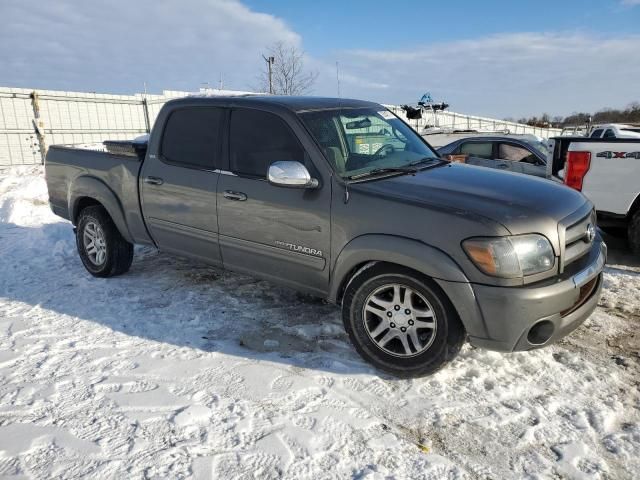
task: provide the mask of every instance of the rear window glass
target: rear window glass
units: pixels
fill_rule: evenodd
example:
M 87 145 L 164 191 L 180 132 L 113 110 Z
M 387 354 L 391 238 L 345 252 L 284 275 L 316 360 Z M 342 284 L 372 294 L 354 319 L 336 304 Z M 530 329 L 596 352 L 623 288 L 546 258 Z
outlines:
M 592 138 L 599 138 L 601 135 L 603 131 L 603 129 L 597 129 L 593 131 L 590 136 Z
M 161 154 L 168 162 L 204 169 L 216 169 L 220 149 L 221 127 L 223 116 L 223 110 L 219 108 L 205 107 L 180 108 L 171 113 L 165 128 L 161 148 Z
M 468 142 L 462 144 L 460 148 L 460 154 L 464 154 L 476 157 L 491 159 L 493 155 L 493 144 L 489 142 Z

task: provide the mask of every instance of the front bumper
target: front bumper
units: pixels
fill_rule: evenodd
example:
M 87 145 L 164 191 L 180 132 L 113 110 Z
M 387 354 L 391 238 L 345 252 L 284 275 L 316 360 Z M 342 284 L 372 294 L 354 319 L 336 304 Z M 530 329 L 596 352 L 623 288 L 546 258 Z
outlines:
M 530 350 L 548 345 L 566 336 L 583 323 L 594 311 L 600 298 L 603 280 L 602 273 L 606 261 L 607 251 L 606 245 L 598 239 L 589 253 L 581 270 L 569 277 L 540 285 L 512 288 L 481 285 L 471 285 L 483 324 L 483 329 L 475 328 L 469 332 L 470 344 L 487 349 L 508 352 Z

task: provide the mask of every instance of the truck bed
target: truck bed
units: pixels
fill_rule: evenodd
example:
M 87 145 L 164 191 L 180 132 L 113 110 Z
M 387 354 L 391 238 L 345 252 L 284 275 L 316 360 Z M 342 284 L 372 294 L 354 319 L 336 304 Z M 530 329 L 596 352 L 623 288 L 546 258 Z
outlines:
M 58 215 L 75 223 L 78 203 L 82 201 L 83 192 L 76 191 L 84 184 L 102 184 L 102 188 L 113 194 L 115 205 L 104 205 L 107 210 L 118 208 L 124 221 L 119 223 L 116 213 L 109 211 L 120 230 L 124 227 L 130 239 L 138 243 L 151 243 L 141 213 L 138 189 L 138 180 L 142 162 L 141 157 L 109 153 L 105 147 L 98 145 L 64 145 L 52 146 L 48 149 L 45 166 L 51 209 Z M 95 193 L 89 187 L 87 193 Z

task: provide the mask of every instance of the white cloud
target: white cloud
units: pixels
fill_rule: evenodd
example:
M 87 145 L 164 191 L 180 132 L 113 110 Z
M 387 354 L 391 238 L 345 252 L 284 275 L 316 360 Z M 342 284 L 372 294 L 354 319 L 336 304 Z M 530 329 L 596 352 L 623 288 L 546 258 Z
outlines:
M 621 3 L 625 6 L 639 6 L 640 4 L 640 0 L 622 0 Z
M 343 95 L 389 102 L 414 102 L 426 91 L 430 91 L 436 99 L 448 101 L 455 110 L 486 115 L 515 116 L 537 113 L 566 114 L 576 111 L 592 110 L 607 106 L 619 107 L 640 99 L 636 86 L 640 73 L 640 64 L 637 60 L 637 53 L 640 49 L 640 35 L 611 38 L 585 34 L 518 33 L 496 35 L 483 38 L 430 44 L 407 50 L 374 51 L 370 50 L 353 50 L 337 53 L 343 73 L 364 80 L 360 84 L 344 82 Z M 330 91 L 335 90 L 325 74 L 322 87 Z M 388 85 L 386 89 L 370 88 L 366 83 Z
M 181 1 L 159 0 L 113 0 L 108 3 L 79 0 L 59 0 L 39 3 L 37 8 L 22 0 L 1 0 L 0 11 L 3 25 L 0 34 L 0 84 L 27 87 L 126 92 L 141 91 L 144 80 L 155 92 L 164 88 L 196 90 L 205 81 L 217 82 L 222 71 L 227 88 L 247 89 L 253 83 L 263 63 L 260 54 L 267 45 L 279 40 L 299 45 L 302 39 L 281 20 L 271 15 L 254 12 L 235 0 L 197 0 Z
M 23 0 L 0 0 L 0 85 L 56 89 L 129 93 L 141 90 L 145 80 L 150 91 L 169 89 L 196 90 L 205 80 L 216 84 L 220 74 L 224 74 L 225 88 L 247 89 L 256 84 L 256 77 L 263 64 L 260 54 L 273 42 L 281 40 L 303 47 L 302 37 L 276 16 L 252 11 L 237 0 L 112 0 L 108 6 L 84 0 L 61 0 L 41 2 L 36 9 Z M 594 34 L 512 33 L 467 40 L 444 41 L 400 50 L 344 50 L 321 57 L 306 57 L 307 67 L 321 72 L 314 93 L 322 95 L 337 95 L 335 62 L 339 61 L 341 95 L 390 103 L 414 102 L 426 91 L 431 91 L 436 99 L 449 101 L 453 110 L 484 115 L 517 116 L 536 113 L 567 114 L 577 110 L 588 111 L 607 106 L 620 107 L 640 98 L 635 87 L 640 76 L 640 35 L 604 37 Z

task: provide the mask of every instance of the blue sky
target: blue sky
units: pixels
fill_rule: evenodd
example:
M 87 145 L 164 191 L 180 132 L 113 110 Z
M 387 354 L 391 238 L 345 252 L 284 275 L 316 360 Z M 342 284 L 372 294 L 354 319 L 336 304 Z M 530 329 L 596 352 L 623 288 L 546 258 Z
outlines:
M 634 2 L 625 3 L 617 0 L 528 0 L 436 1 L 423 0 L 419 1 L 396 0 L 392 1 L 335 0 L 311 1 L 279 0 L 250 0 L 243 2 L 254 10 L 275 15 L 285 20 L 292 28 L 303 36 L 305 50 L 311 54 L 320 56 L 344 49 L 407 49 L 429 42 L 457 39 L 472 39 L 499 33 L 542 32 L 574 32 L 578 31 L 615 34 L 630 34 L 640 32 L 640 10 L 632 7 Z
M 640 73 L 640 0 L 485 1 L 323 1 L 319 2 L 263 0 L 111 0 L 105 3 L 80 0 L 60 0 L 40 3 L 37 9 L 23 0 L 0 0 L 0 86 L 122 93 L 142 92 L 144 82 L 154 93 L 167 89 L 195 91 L 206 82 L 215 86 L 222 74 L 226 88 L 246 90 L 256 85 L 259 71 L 264 65 L 260 55 L 275 41 L 283 41 L 306 51 L 305 66 L 319 73 L 313 94 L 336 96 L 336 60 L 340 66 L 341 95 L 389 103 L 415 102 L 427 90 L 438 100 L 446 100 L 454 111 L 507 118 L 545 113 L 560 115 L 608 107 L 621 107 L 640 99 L 637 86 Z

